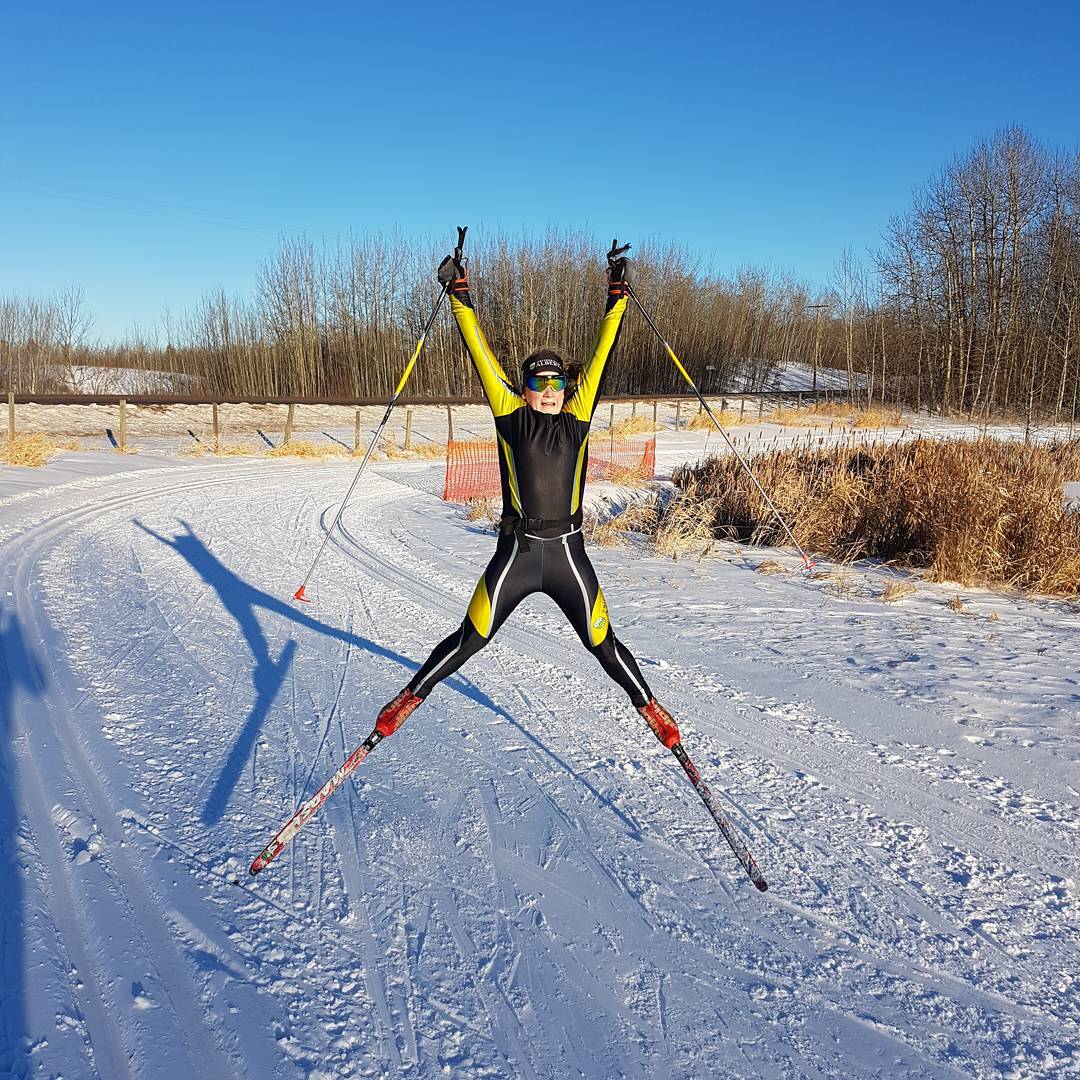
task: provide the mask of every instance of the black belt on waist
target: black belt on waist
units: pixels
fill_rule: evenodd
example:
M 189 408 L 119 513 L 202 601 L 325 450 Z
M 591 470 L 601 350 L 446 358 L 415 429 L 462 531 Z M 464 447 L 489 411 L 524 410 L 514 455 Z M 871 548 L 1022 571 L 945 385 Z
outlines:
M 520 551 L 529 551 L 529 545 L 527 533 L 538 533 L 546 529 L 558 528 L 568 532 L 573 531 L 578 523 L 575 517 L 555 519 L 532 518 L 513 515 L 502 517 L 499 523 L 499 531 L 501 535 L 516 534 Z M 558 535 L 549 539 L 559 539 Z

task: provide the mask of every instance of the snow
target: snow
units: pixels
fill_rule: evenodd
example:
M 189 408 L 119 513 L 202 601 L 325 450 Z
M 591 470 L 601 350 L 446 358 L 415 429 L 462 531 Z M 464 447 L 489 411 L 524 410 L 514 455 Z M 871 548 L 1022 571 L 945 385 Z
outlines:
M 437 498 L 439 464 L 379 462 L 368 471 L 309 589 L 310 608 L 288 601 L 330 522 L 354 465 L 82 453 L 39 470 L 0 472 L 0 930 L 0 1075 L 159 1078 L 518 1077 L 1027 1077 L 1080 1074 L 1079 642 L 1073 605 L 915 581 L 917 593 L 896 605 L 880 601 L 893 572 L 866 564 L 816 581 L 800 576 L 797 557 L 768 551 L 789 573 L 754 574 L 766 553 L 722 544 L 708 558 L 671 561 L 632 548 L 592 552 L 617 630 L 682 728 L 686 747 L 769 877 L 769 893 L 753 890 L 673 760 L 542 597 L 524 604 L 492 643 L 379 747 L 272 866 L 252 880 L 246 866 L 293 810 L 369 732 L 376 711 L 461 618 L 493 537 Z M 659 458 L 668 467 L 705 449 L 703 432 L 664 433 Z
M 122 394 L 126 393 L 139 394 L 191 394 L 195 380 L 192 376 L 181 373 L 147 369 L 113 368 L 74 365 L 69 367 L 59 367 L 57 372 L 74 393 Z
M 848 390 L 849 382 L 846 369 L 839 369 L 818 365 L 815 383 L 813 364 L 792 361 L 774 364 L 758 360 L 741 362 L 746 372 L 735 377 L 729 392 L 742 392 L 752 393 L 760 389 L 769 392 L 790 392 L 811 391 L 815 386 L 819 390 Z M 856 372 L 851 384 L 861 388 L 866 387 L 866 374 Z M 769 372 L 762 381 L 760 376 L 761 371 Z

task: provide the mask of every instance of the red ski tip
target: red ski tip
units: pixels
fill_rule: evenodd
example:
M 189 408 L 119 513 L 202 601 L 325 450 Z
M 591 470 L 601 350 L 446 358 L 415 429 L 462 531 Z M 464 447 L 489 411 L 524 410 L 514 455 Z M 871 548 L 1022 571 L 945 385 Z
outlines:
M 293 599 L 299 601 L 306 603 L 311 603 L 310 599 L 306 597 L 303 584 L 295 593 Z

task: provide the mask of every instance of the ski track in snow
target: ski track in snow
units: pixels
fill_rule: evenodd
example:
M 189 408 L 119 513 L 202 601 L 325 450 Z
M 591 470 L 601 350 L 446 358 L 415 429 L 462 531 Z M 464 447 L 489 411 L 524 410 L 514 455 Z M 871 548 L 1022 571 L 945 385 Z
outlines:
M 4 982 L 1 1075 L 245 1077 L 1017 1077 L 1080 1074 L 1076 697 L 1035 650 L 1010 658 L 1013 639 L 988 643 L 995 679 L 1010 664 L 1042 687 L 1048 705 L 1002 721 L 949 661 L 972 651 L 981 625 L 936 623 L 928 607 L 904 627 L 908 664 L 880 664 L 872 609 L 823 600 L 812 584 L 752 577 L 738 560 L 677 563 L 620 552 L 593 553 L 617 629 L 682 727 L 685 744 L 771 881 L 763 896 L 748 883 L 678 768 L 546 600 L 525 603 L 491 643 L 376 751 L 267 871 L 250 880 L 246 866 L 275 830 L 367 734 L 378 709 L 461 618 L 494 539 L 431 496 L 431 469 L 380 465 L 357 491 L 301 608 L 287 602 L 331 520 L 350 468 L 212 464 L 99 477 L 4 501 L 0 779 L 12 777 L 11 802 L 0 802 L 0 842 L 20 884 L 6 896 Z M 1069 671 L 1076 655 L 1044 606 L 1019 612 Z

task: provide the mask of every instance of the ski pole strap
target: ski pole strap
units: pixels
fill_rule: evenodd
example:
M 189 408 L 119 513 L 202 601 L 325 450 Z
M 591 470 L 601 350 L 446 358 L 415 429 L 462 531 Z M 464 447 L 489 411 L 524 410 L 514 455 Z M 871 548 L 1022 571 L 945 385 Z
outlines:
M 564 531 L 561 535 L 573 530 L 580 525 L 580 515 L 567 518 L 553 519 L 533 518 L 516 515 L 507 515 L 500 518 L 499 527 L 500 535 L 517 534 L 519 550 L 525 552 L 529 550 L 528 533 L 537 534 L 544 530 L 557 528 Z M 550 539 L 559 539 L 558 535 Z

